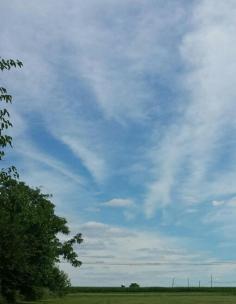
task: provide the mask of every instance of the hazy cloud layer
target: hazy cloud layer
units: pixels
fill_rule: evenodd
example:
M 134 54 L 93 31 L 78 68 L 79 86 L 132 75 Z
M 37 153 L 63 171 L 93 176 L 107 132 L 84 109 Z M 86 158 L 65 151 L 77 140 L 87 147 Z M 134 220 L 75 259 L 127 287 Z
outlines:
M 4 164 L 13 163 L 19 168 L 22 179 L 33 186 L 41 186 L 43 191 L 53 194 L 57 212 L 68 218 L 73 231 L 80 229 L 85 239 L 81 254 L 115 261 L 128 260 L 147 261 L 151 259 L 164 260 L 232 259 L 235 251 L 235 209 L 234 202 L 236 194 L 235 180 L 236 164 L 235 124 L 236 70 L 235 56 L 236 50 L 236 4 L 234 0 L 177 1 L 111 0 L 92 1 L 72 0 L 29 2 L 25 0 L 3 1 L 1 8 L 0 56 L 18 58 L 24 62 L 23 69 L 1 73 L 1 83 L 14 97 L 14 104 L 9 108 L 14 127 L 10 132 L 14 138 L 14 149 L 9 151 Z M 106 267 L 98 269 L 93 265 L 87 265 L 81 269 L 81 277 L 77 278 L 77 272 L 66 265 L 75 283 L 86 285 L 95 284 L 99 280 L 100 284 L 120 284 L 135 279 L 147 285 L 153 284 L 156 271 L 147 267 L 141 271 L 135 268 L 129 273 L 125 273 L 126 267 L 121 268 Z M 213 271 L 222 278 L 232 277 L 231 268 L 225 266 L 198 271 L 205 277 Z M 193 269 L 172 269 L 166 266 L 165 271 L 172 276 L 175 270 L 180 279 L 194 273 Z M 169 284 L 170 279 L 167 274 L 160 284 Z

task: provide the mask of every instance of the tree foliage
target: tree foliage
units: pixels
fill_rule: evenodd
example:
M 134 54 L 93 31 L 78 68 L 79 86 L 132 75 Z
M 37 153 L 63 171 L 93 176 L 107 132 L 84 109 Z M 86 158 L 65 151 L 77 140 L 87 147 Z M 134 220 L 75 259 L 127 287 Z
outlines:
M 8 146 L 12 146 L 12 137 L 6 134 L 5 131 L 10 127 L 12 127 L 12 123 L 10 121 L 10 116 L 9 112 L 5 106 L 2 106 L 2 102 L 3 103 L 7 104 L 12 103 L 12 97 L 8 92 L 6 88 L 0 86 L 0 160 L 2 160 L 5 154 L 4 149 Z M 1 71 L 8 70 L 19 67 L 20 69 L 23 65 L 24 64 L 22 62 L 18 60 L 8 59 L 7 60 L 0 57 L 0 69 Z M 6 178 L 11 175 L 17 179 L 18 175 L 16 168 L 12 166 L 8 168 L 1 168 L 0 173 L 0 180 Z
M 10 115 L 8 111 L 5 107 L 1 107 L 0 110 L 0 149 L 1 147 L 0 154 L 0 160 L 2 159 L 5 153 L 3 150 L 7 145 L 12 145 L 12 137 L 8 135 L 7 135 L 3 132 L 10 127 L 12 127 L 12 124 L 9 119 Z M 13 67 L 22 67 L 23 65 L 22 61 L 10 59 L 7 60 L 0 58 L 0 67 L 1 71 L 5 70 L 9 70 Z M 0 87 L 0 100 L 1 102 L 10 103 L 12 102 L 12 96 L 8 93 L 6 88 L 2 87 Z
M 58 268 L 58 264 L 62 258 L 76 267 L 81 265 L 76 252 L 74 251 L 73 246 L 82 242 L 82 235 L 78 234 L 66 241 L 61 241 L 60 235 L 69 235 L 69 230 L 66 219 L 56 215 L 53 203 L 50 200 L 52 196 L 43 194 L 39 188 L 34 189 L 28 186 L 23 182 L 18 180 L 18 174 L 15 167 L 13 166 L 9 168 L 2 168 L 0 171 L 0 303 L 1 301 L 1 295 L 9 302 L 14 302 L 16 298 L 16 294 L 19 293 L 27 299 L 35 299 L 41 296 L 43 288 L 47 288 L 52 291 L 61 294 L 70 284 L 69 280 L 66 274 Z M 12 97 L 5 88 L 0 86 L 0 162 L 5 154 L 4 149 L 8 146 L 12 146 L 12 140 L 11 136 L 7 135 L 7 129 L 12 126 L 7 108 L 2 105 L 3 102 L 8 103 L 12 103 Z M 0 70 L 10 70 L 13 67 L 22 67 L 22 62 L 10 59 L 6 60 L 0 58 Z
M 57 264 L 61 257 L 75 266 L 81 265 L 76 253 L 73 249 L 73 245 L 82 242 L 82 235 L 78 234 L 70 240 L 62 242 L 58 236 L 59 233 L 67 235 L 70 233 L 65 219 L 55 215 L 54 210 L 54 206 L 49 199 L 49 195 L 45 195 L 41 193 L 40 189 L 32 189 L 24 183 L 13 179 L 8 179 L 1 183 L 0 194 L 0 229 L 1 233 L 0 238 L 0 272 L 2 293 L 6 298 L 11 299 L 14 295 L 15 291 L 19 291 L 20 293 L 28 298 L 34 298 L 34 290 L 41 287 L 47 287 L 53 291 L 61 291 L 70 284 L 64 273 L 59 270 Z
M 128 286 L 131 288 L 139 288 L 141 286 L 137 283 L 132 283 Z

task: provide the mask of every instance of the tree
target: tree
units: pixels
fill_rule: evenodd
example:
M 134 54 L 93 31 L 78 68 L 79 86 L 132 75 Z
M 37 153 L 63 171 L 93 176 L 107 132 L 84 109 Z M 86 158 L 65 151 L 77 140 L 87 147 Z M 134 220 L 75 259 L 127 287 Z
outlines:
M 41 294 L 42 288 L 47 288 L 54 292 L 61 293 L 68 287 L 70 283 L 66 274 L 59 269 L 58 264 L 62 258 L 76 267 L 81 265 L 77 255 L 72 245 L 79 244 L 83 241 L 80 233 L 66 241 L 61 241 L 58 235 L 61 234 L 68 235 L 70 232 L 68 228 L 66 219 L 55 215 L 53 203 L 50 200 L 51 196 L 41 193 L 39 188 L 34 189 L 26 185 L 25 183 L 18 180 L 18 174 L 15 167 L 13 166 L 9 168 L 0 169 L 0 293 L 7 301 L 11 303 L 15 301 L 17 292 L 29 299 L 37 299 Z M 5 107 L 0 107 L 0 162 L 5 155 L 4 148 L 12 144 L 12 138 L 4 132 L 12 125 L 10 121 L 10 115 L 8 111 Z M 22 67 L 22 63 L 19 60 L 15 61 L 11 59 L 5 60 L 0 58 L 0 70 L 10 70 L 13 67 Z M 0 87 L 0 102 L 11 103 L 12 97 L 5 88 Z
M 6 107 L 1 107 L 0 105 L 0 159 L 1 161 L 5 154 L 4 150 L 8 145 L 12 146 L 12 137 L 4 133 L 9 127 L 12 127 L 12 124 L 9 119 L 10 115 Z M 10 59 L 7 60 L 0 57 L 0 71 L 9 70 L 13 67 L 16 68 L 18 67 L 21 68 L 23 65 L 22 61 Z M 18 177 L 18 174 L 15 167 L 13 166 L 6 169 L 1 168 L 0 173 L 0 179 L 5 178 L 10 175 L 12 174 L 14 178 Z M 0 102 L 4 102 L 7 104 L 12 102 L 12 97 L 8 92 L 6 88 L 2 87 L 0 87 Z
M 129 287 L 132 288 L 139 288 L 140 287 L 139 284 L 135 283 L 131 283 Z
M 57 216 L 54 212 L 54 206 L 49 199 L 50 196 L 41 193 L 40 189 L 32 189 L 24 183 L 13 179 L 9 178 L 1 183 L 0 194 L 0 264 L 1 291 L 3 296 L 13 302 L 16 291 L 18 291 L 28 299 L 34 299 L 37 289 L 46 287 L 53 291 L 63 291 L 69 284 L 68 278 L 57 266 L 61 258 L 65 259 L 74 266 L 80 266 L 81 262 L 79 261 L 76 253 L 73 249 L 73 245 L 82 242 L 82 237 L 80 233 L 67 241 L 61 242 L 58 236 L 59 232 L 68 236 L 69 230 L 65 219 Z

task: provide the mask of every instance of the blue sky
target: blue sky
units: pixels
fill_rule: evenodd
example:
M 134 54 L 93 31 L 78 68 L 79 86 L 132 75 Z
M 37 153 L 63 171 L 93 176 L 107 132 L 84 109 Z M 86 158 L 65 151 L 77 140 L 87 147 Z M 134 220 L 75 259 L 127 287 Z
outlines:
M 82 231 L 85 241 L 78 251 L 84 264 L 79 271 L 66 264 L 61 264 L 76 285 L 119 285 L 137 281 L 143 285 L 169 285 L 174 276 L 178 284 L 185 284 L 188 276 L 195 285 L 199 280 L 208 285 L 211 272 L 216 281 L 236 281 L 234 265 L 207 265 L 197 267 L 191 264 L 228 260 L 235 260 L 236 172 L 235 114 L 236 44 L 235 34 L 236 22 L 236 4 L 234 0 L 223 1 L 219 0 L 194 1 L 94 0 L 13 1 L 2 1 L 1 16 L 1 56 L 21 59 L 24 64 L 23 69 L 7 72 L 1 75 L 1 83 L 14 95 L 14 102 L 10 109 L 14 126 L 11 131 L 14 139 L 14 149 L 9 151 L 5 162 L 16 164 L 22 179 L 33 186 L 40 186 L 44 192 L 52 194 L 57 213 L 67 218 L 72 232 Z M 166 263 L 161 266 L 116 266 L 100 264 L 133 263 L 157 262 Z M 173 265 L 184 261 L 190 265 Z

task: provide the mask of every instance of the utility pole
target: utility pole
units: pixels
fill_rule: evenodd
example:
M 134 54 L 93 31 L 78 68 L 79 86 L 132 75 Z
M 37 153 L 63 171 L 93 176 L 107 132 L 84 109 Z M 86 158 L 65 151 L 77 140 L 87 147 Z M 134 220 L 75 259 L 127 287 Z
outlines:
M 199 289 L 201 287 L 200 280 L 199 281 Z
M 175 282 L 175 278 L 173 278 L 172 281 L 172 289 L 174 286 Z
M 188 289 L 190 287 L 190 283 L 189 278 L 187 279 L 188 285 Z
M 211 289 L 213 286 L 213 276 L 211 274 Z

